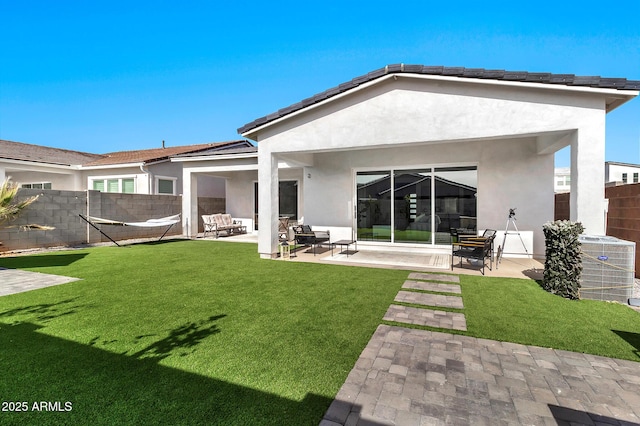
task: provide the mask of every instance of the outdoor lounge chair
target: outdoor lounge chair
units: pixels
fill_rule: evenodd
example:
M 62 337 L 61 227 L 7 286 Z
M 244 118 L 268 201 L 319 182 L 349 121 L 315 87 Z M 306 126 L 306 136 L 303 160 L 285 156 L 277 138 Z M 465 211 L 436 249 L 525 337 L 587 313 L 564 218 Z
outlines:
M 329 230 L 325 231 L 313 231 L 309 225 L 297 225 L 293 226 L 294 238 L 297 244 L 307 246 L 311 246 L 314 255 L 316 254 L 315 247 L 330 242 L 330 234 Z
M 496 234 L 495 230 L 488 229 L 484 231 L 483 236 L 476 237 L 470 236 L 459 236 L 459 241 L 452 244 L 451 270 L 453 270 L 455 256 L 460 258 L 460 266 L 462 266 L 462 259 L 465 258 L 470 261 L 481 265 L 481 272 L 484 276 L 487 257 L 489 260 L 489 269 L 492 270 L 493 264 L 493 244 Z
M 209 231 L 215 234 L 215 238 L 219 237 L 220 232 L 224 232 L 228 235 L 235 233 L 246 233 L 246 227 L 239 221 L 232 218 L 230 214 L 214 214 L 210 215 L 202 215 L 204 230 L 203 236 L 204 238 Z

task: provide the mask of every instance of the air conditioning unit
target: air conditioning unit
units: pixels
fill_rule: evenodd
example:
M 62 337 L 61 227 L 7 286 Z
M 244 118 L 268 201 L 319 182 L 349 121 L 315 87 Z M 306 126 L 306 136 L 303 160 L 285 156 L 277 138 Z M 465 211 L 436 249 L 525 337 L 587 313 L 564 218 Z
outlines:
M 583 268 L 581 280 L 580 298 L 587 299 L 620 302 L 626 304 L 633 294 L 635 257 L 635 243 L 608 236 L 595 236 L 581 235 L 579 239 L 582 247 L 582 262 Z

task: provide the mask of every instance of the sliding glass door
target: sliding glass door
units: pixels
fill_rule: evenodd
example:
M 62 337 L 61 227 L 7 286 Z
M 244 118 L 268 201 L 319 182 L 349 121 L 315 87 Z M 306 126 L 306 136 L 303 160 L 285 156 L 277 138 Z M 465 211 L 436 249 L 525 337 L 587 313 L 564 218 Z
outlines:
M 435 185 L 435 211 L 440 223 L 440 228 L 446 230 L 456 229 L 456 233 L 465 234 L 477 234 L 477 210 L 476 203 L 477 181 L 477 169 L 473 167 L 452 167 L 435 169 L 434 175 Z M 435 244 L 444 244 L 448 242 L 446 236 L 439 234 Z
M 394 241 L 412 243 L 431 243 L 433 229 L 431 210 L 431 187 L 432 173 L 431 169 L 420 169 L 418 170 L 403 170 L 394 172 Z
M 359 240 L 391 241 L 391 176 L 390 171 L 376 171 L 372 172 L 357 172 L 356 185 L 357 200 L 356 207 L 357 235 Z
M 381 241 L 397 243 L 450 244 L 452 231 L 471 233 L 476 233 L 476 211 L 477 167 L 449 167 L 443 168 L 405 169 L 356 172 L 356 217 L 357 235 L 359 240 Z

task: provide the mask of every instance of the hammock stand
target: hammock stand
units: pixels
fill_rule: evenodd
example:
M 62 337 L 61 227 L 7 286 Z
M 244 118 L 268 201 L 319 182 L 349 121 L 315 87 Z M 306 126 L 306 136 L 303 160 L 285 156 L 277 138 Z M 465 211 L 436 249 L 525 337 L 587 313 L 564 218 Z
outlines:
M 166 226 L 167 228 L 158 240 L 159 242 L 174 225 L 180 221 L 180 214 L 156 219 L 152 219 L 142 222 L 124 222 L 100 218 L 96 217 L 86 216 L 79 214 L 80 219 L 81 218 L 117 246 L 121 247 L 118 243 L 96 225 L 133 226 L 136 227 L 159 227 Z

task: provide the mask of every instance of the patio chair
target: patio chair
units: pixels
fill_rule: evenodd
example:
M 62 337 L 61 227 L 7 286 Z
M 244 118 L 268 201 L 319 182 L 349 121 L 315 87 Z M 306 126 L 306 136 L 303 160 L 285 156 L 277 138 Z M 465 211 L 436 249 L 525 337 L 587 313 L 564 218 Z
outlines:
M 230 214 L 215 214 L 211 215 L 202 215 L 204 227 L 204 232 L 203 237 L 205 237 L 207 232 L 213 232 L 218 239 L 220 232 L 224 231 L 228 235 L 235 233 L 246 233 L 246 226 L 242 225 L 241 221 L 232 218 Z
M 289 217 L 281 217 L 279 218 L 278 229 L 278 234 L 279 242 L 281 243 L 289 241 Z
M 489 269 L 492 270 L 493 264 L 493 244 L 497 231 L 488 229 L 484 231 L 483 236 L 478 237 L 468 236 L 459 236 L 459 241 L 452 244 L 451 270 L 453 270 L 455 256 L 456 257 L 460 258 L 460 266 L 462 266 L 462 259 L 465 258 L 472 262 L 481 263 L 481 272 L 483 276 L 485 273 L 486 260 L 489 259 Z
M 316 254 L 315 247 L 321 245 L 330 241 L 330 231 L 313 231 L 309 225 L 297 225 L 293 227 L 294 234 L 294 238 L 297 244 L 307 246 L 311 246 L 314 255 Z

